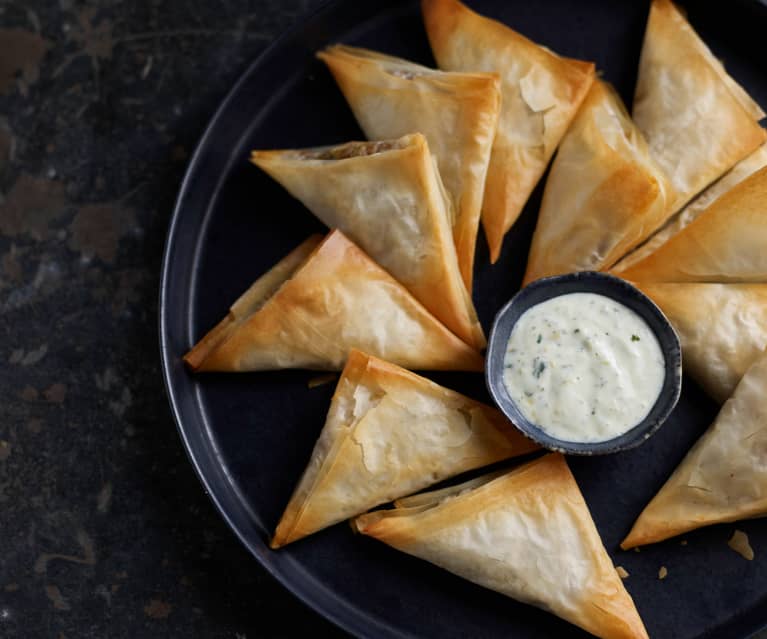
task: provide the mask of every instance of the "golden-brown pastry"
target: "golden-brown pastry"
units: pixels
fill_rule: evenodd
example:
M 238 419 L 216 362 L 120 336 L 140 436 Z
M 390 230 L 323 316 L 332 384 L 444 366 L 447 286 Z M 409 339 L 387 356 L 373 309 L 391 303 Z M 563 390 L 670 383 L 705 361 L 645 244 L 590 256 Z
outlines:
M 354 142 L 332 147 L 314 149 L 252 152 L 252 161 L 281 184 L 330 228 L 338 228 L 397 279 L 433 314 L 461 339 L 478 349 L 484 348 L 486 342 L 471 299 L 461 276 L 451 228 L 451 205 L 423 134 L 415 133 L 393 140 L 370 142 Z
M 640 246 L 620 260 L 611 270 L 615 273 L 619 274 L 645 258 L 686 227 L 723 194 L 763 167 L 767 166 L 767 143 L 763 145 L 737 164 L 726 174 L 710 186 L 684 208 L 670 219 L 665 225 Z
M 585 502 L 563 457 L 558 454 L 550 454 L 483 483 L 476 480 L 470 484 L 422 496 L 408 507 L 376 511 L 356 518 L 353 523 L 359 532 L 376 538 L 402 551 L 428 561 L 482 586 L 549 611 L 603 639 L 646 639 L 647 633 L 632 601 L 605 550 Z
M 763 354 L 749 369 L 738 385 L 732 397 L 724 404 L 715 421 L 693 447 L 665 484 L 640 515 L 626 539 L 620 545 L 625 549 L 660 541 L 708 525 L 767 515 L 767 472 L 765 468 L 765 452 L 767 448 L 767 398 L 764 393 L 767 386 L 767 354 Z
M 453 234 L 461 273 L 467 288 L 471 293 L 475 247 L 480 217 L 484 185 L 500 108 L 499 80 L 497 74 L 479 73 L 453 73 L 428 68 L 402 59 L 355 47 L 334 45 L 317 54 L 329 67 L 366 136 L 372 140 L 392 139 L 418 131 L 426 137 L 431 153 L 435 156 L 443 183 L 454 205 Z
M 721 403 L 729 398 L 740 379 L 767 346 L 767 284 L 656 283 L 646 283 L 637 285 L 662 309 L 679 336 L 683 354 L 685 372 L 695 379 L 712 398 Z
M 385 271 L 339 231 L 333 231 L 324 240 L 319 236 L 312 236 L 255 282 L 232 306 L 227 316 L 202 339 L 183 359 L 193 370 L 234 372 L 293 368 L 341 370 L 352 348 L 359 348 L 408 368 L 423 369 L 480 371 L 483 367 L 483 357 L 450 332 Z
M 620 272 L 620 277 L 639 282 L 655 281 L 678 282 L 767 282 L 767 205 L 767 166 L 748 177 L 719 198 L 684 229 L 643 260 Z
M 602 270 L 609 267 L 658 228 L 670 212 L 669 208 L 674 196 L 669 182 L 650 156 L 645 141 L 626 111 L 620 98 L 610 85 L 598 80 L 593 83 L 576 117 L 561 142 L 548 177 L 529 256 L 524 283 L 543 277 L 584 270 Z
M 491 262 L 498 260 L 504 235 L 515 222 L 587 92 L 594 78 L 594 63 L 564 58 L 533 42 L 501 23 L 477 14 L 457 0 L 423 0 L 422 7 L 427 34 L 439 67 L 450 71 L 497 72 L 501 79 L 501 112 L 488 170 L 483 203 L 482 220 L 489 245 Z
M 697 194 L 763 143 L 767 135 L 757 122 L 766 114 L 726 72 L 722 64 L 711 52 L 670 0 L 653 0 L 647 24 L 640 60 L 633 110 L 634 120 L 647 139 L 652 155 L 669 177 L 677 195 L 672 210 L 678 210 Z
M 270 546 L 277 548 L 376 506 L 466 471 L 536 450 L 538 446 L 523 436 L 499 411 L 380 359 L 353 349 L 336 389 L 324 426 L 307 467 L 277 527 Z

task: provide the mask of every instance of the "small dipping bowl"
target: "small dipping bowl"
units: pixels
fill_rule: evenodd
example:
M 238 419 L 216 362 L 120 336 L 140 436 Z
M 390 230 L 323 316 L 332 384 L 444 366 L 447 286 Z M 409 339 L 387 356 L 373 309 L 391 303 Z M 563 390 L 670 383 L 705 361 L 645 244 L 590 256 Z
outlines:
M 496 315 L 489 337 L 485 369 L 487 387 L 496 404 L 521 432 L 545 448 L 569 454 L 584 455 L 609 454 L 634 448 L 645 441 L 660 428 L 676 405 L 681 392 L 682 376 L 682 359 L 679 338 L 664 314 L 646 295 L 624 280 L 604 273 L 586 271 L 540 279 L 531 283 L 516 294 Z M 658 340 L 665 362 L 664 382 L 657 400 L 645 418 L 629 430 L 614 438 L 599 442 L 573 442 L 555 438 L 527 419 L 511 397 L 504 383 L 504 367 L 507 345 L 516 322 L 530 308 L 549 299 L 572 293 L 594 293 L 610 298 L 632 310 L 644 320 Z

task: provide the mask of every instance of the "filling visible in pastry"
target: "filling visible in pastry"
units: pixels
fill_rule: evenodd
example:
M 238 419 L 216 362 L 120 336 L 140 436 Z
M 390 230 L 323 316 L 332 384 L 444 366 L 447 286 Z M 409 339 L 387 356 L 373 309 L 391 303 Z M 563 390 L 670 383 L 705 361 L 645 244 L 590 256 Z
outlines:
M 453 209 L 424 136 L 417 133 L 381 142 L 357 142 L 328 148 L 301 150 L 253 151 L 252 161 L 280 183 L 331 229 L 339 229 L 396 278 L 435 316 L 463 341 L 477 349 L 484 348 L 486 341 L 471 298 L 462 279 L 451 227 Z
M 452 228 L 460 270 L 467 289 L 471 293 L 475 248 L 486 177 L 501 104 L 500 83 L 496 73 L 450 72 L 431 69 L 409 61 L 366 49 L 334 44 L 316 54 L 328 66 L 366 136 L 372 140 L 387 140 L 417 131 L 424 135 L 435 160 L 446 191 L 455 211 Z
M 368 156 L 390 150 L 403 148 L 403 144 L 396 141 L 372 141 L 370 142 L 351 142 L 341 145 L 318 149 L 309 149 L 294 151 L 296 158 L 308 160 L 341 160 L 351 158 Z

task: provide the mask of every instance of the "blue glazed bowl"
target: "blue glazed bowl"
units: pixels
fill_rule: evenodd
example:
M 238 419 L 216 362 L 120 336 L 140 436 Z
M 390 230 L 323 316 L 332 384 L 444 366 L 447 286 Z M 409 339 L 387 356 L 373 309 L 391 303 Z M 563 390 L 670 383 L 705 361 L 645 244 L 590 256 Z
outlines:
M 518 292 L 496 315 L 489 336 L 485 370 L 487 387 L 495 402 L 502 411 L 525 435 L 546 448 L 564 453 L 580 455 L 609 454 L 633 448 L 644 442 L 661 427 L 676 405 L 681 392 L 682 376 L 682 359 L 679 338 L 664 314 L 647 296 L 626 281 L 608 274 L 587 271 L 540 279 L 533 282 Z M 658 399 L 644 420 L 620 436 L 603 442 L 585 443 L 565 441 L 552 437 L 535 424 L 526 419 L 508 393 L 503 381 L 505 351 L 513 327 L 522 314 L 531 307 L 554 297 L 576 292 L 600 294 L 621 303 L 635 312 L 646 322 L 659 341 L 665 360 L 665 380 Z

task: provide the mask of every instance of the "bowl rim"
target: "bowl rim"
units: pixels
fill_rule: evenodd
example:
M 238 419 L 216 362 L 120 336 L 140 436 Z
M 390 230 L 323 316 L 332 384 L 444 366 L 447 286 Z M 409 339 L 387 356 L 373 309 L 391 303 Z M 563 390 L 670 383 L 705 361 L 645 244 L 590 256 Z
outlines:
M 581 271 L 538 279 L 521 289 L 496 312 L 489 334 L 485 366 L 485 383 L 494 403 L 523 434 L 545 448 L 562 453 L 577 455 L 611 454 L 635 448 L 651 437 L 666 421 L 679 400 L 682 386 L 682 357 L 680 340 L 673 326 L 657 305 L 638 288 L 626 280 L 611 274 L 595 271 Z M 653 406 L 643 420 L 625 432 L 611 439 L 599 442 L 583 442 L 562 440 L 548 434 L 539 426 L 526 418 L 509 394 L 498 370 L 502 370 L 505 348 L 513 327 L 524 312 L 543 301 L 575 292 L 600 294 L 615 300 L 637 313 L 648 325 L 659 341 L 664 358 L 665 374 L 663 386 Z M 520 309 L 519 315 L 507 324 L 509 314 Z M 544 290 L 544 294 L 539 300 L 535 294 Z

